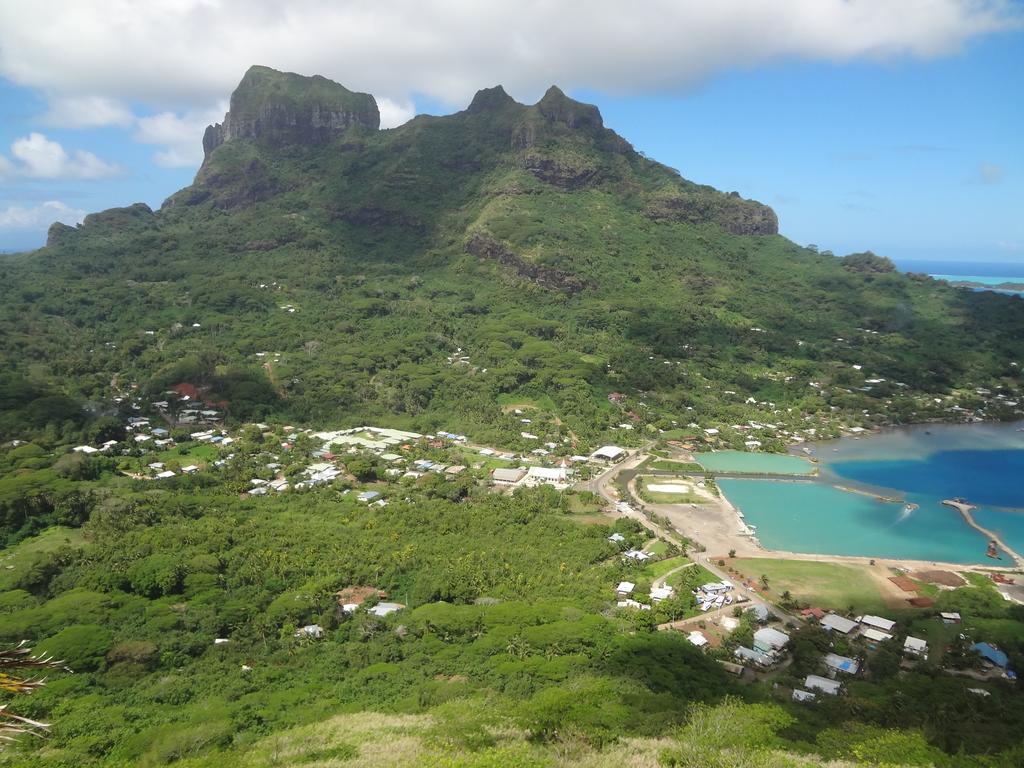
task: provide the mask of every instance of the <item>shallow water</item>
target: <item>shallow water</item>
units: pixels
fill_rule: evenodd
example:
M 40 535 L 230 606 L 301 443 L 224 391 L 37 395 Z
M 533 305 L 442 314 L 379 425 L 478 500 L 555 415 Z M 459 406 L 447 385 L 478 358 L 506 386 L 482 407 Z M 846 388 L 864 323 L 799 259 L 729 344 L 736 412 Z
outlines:
M 726 479 L 718 480 L 723 492 L 756 528 L 758 538 L 766 548 L 800 552 L 930 560 L 967 563 L 1010 563 L 1004 554 L 999 562 L 985 557 L 986 538 L 965 524 L 956 511 L 940 504 L 943 498 L 962 497 L 979 506 L 974 518 L 1019 552 L 1024 551 L 1024 432 L 1021 424 L 1003 425 L 978 424 L 922 426 L 892 430 L 859 439 L 848 438 L 812 446 L 819 460 L 822 483 Z M 915 511 L 905 512 L 904 504 L 879 501 L 877 496 L 894 497 L 920 506 Z M 867 495 L 840 490 L 832 485 L 843 485 L 873 494 Z
M 918 510 L 907 512 L 903 503 L 879 501 L 876 497 L 845 491 L 824 483 L 739 479 L 720 479 L 719 485 L 727 497 L 744 515 L 747 523 L 756 526 L 757 539 L 765 548 L 794 552 L 976 563 L 985 561 L 986 539 L 963 523 L 954 510 L 920 498 Z

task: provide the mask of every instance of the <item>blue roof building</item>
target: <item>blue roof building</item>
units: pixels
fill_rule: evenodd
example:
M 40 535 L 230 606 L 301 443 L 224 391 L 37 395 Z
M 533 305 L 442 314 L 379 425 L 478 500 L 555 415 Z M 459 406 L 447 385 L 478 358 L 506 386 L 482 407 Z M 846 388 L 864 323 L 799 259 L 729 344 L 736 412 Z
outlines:
M 971 649 L 995 665 L 1001 668 L 1006 668 L 1008 664 L 1008 657 L 1006 653 L 993 646 L 986 642 L 981 642 L 972 644 Z

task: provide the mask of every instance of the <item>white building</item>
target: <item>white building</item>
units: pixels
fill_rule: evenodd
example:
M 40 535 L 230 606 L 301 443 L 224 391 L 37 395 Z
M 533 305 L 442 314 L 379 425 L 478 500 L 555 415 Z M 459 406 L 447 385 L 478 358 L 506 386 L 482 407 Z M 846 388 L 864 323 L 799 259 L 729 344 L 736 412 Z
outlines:
M 820 624 L 823 628 L 845 634 L 850 634 L 858 627 L 857 623 L 833 613 L 829 613 L 821 620 Z
M 858 618 L 861 624 L 887 633 L 891 633 L 897 622 L 874 615 L 865 615 Z
M 697 647 L 705 647 L 709 642 L 702 632 L 694 630 L 690 632 L 687 638 L 691 644 Z
M 671 586 L 665 585 L 658 587 L 652 587 L 650 591 L 650 597 L 653 603 L 657 603 L 674 597 L 674 590 Z
M 624 457 L 626 453 L 625 449 L 616 446 L 608 445 L 600 448 L 590 455 L 592 459 L 609 462 L 615 462 L 620 460 Z
M 816 690 L 829 695 L 838 695 L 841 687 L 840 683 L 836 681 L 816 675 L 808 675 L 804 683 L 805 688 Z
M 905 639 L 904 648 L 904 654 L 921 657 L 927 659 L 928 646 L 925 640 L 909 636 Z

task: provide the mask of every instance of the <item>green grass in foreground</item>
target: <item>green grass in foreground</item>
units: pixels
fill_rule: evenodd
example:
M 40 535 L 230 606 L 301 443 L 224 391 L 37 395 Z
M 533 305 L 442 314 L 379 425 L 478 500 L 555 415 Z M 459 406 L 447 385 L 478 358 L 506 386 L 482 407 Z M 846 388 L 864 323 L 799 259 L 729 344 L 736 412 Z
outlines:
M 768 577 L 770 597 L 777 600 L 783 592 L 788 590 L 795 599 L 825 609 L 845 611 L 852 606 L 856 612 L 878 612 L 887 615 L 892 613 L 892 609 L 888 608 L 877 586 L 867 572 L 867 566 L 856 566 L 810 561 L 761 558 L 737 558 L 725 562 L 746 576 L 756 581 L 764 574 Z

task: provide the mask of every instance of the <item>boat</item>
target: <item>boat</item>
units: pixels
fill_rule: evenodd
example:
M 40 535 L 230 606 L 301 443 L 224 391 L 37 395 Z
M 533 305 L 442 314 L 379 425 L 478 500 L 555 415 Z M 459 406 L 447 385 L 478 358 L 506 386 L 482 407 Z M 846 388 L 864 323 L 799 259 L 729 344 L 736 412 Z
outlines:
M 986 554 L 989 558 L 996 559 L 1000 559 L 997 543 L 993 539 L 988 545 Z

